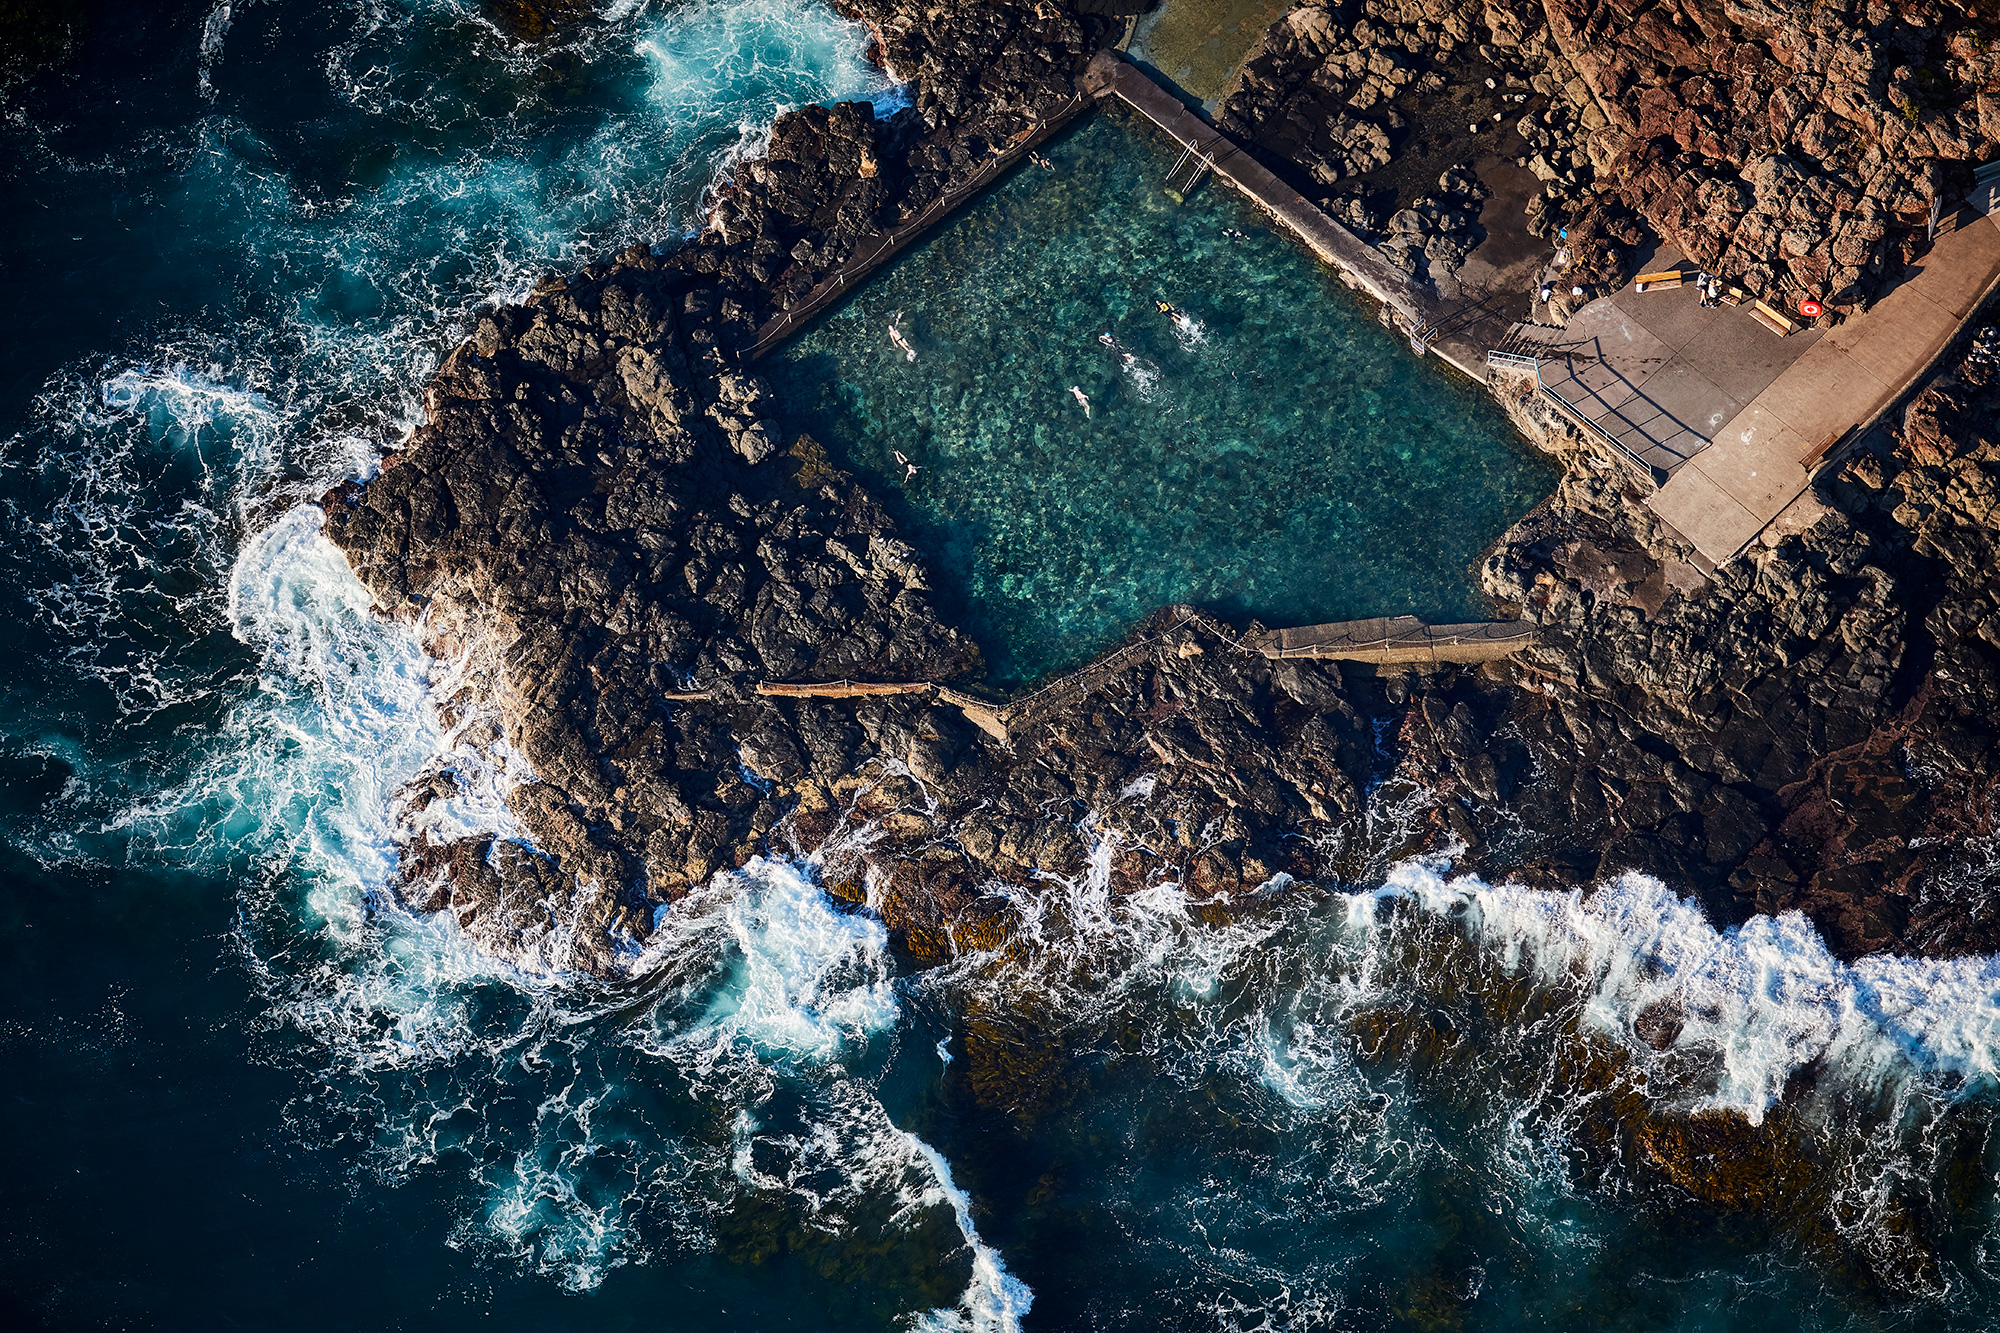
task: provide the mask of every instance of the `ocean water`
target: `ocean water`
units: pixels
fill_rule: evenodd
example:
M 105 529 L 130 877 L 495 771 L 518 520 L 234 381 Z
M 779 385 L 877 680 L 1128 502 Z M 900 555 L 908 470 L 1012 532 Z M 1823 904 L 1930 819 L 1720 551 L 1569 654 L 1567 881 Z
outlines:
M 1012 892 L 1022 947 L 913 973 L 872 917 L 826 896 L 811 857 L 764 857 L 662 916 L 615 986 L 482 958 L 445 923 L 400 911 L 388 884 L 398 845 L 423 825 L 515 836 L 504 796 L 532 774 L 466 717 L 447 727 L 435 707 L 465 664 L 426 660 L 406 630 L 378 621 L 305 501 L 402 438 L 424 377 L 472 311 L 598 249 L 691 226 L 707 183 L 786 103 L 894 93 L 850 24 L 801 0 L 618 3 L 565 43 L 524 48 L 470 3 L 105 4 L 78 66 L 5 95 L 5 387 L 0 399 L 0 890 L 0 1306 L 9 1327 L 1060 1329 L 1987 1328 L 1995 1323 L 1993 1090 L 2000 963 L 1835 960 L 1796 917 L 1716 932 L 1666 884 L 1628 877 L 1585 899 L 1455 878 L 1448 863 L 1372 861 L 1356 883 L 1272 884 L 1220 926 L 1196 920 L 1172 883 L 1114 902 L 1102 836 L 1087 874 Z M 1754 1177 L 1783 1187 L 1750 1213 L 1700 1203 L 1701 1162 L 1761 1153 Z M 1390 848 L 1427 798 L 1387 782 L 1372 795 L 1376 842 Z M 446 765 L 462 794 L 412 813 L 404 783 Z M 1740 1126 L 1675 1157 L 1677 1113 Z
M 788 427 L 808 432 L 888 498 L 922 543 L 1004 685 L 1081 664 L 1160 604 L 1187 602 L 1277 626 L 1413 613 L 1439 623 L 1492 617 L 1472 570 L 1488 545 L 1554 487 L 1556 473 L 1481 390 L 1434 358 L 1420 361 L 1378 324 L 1377 313 L 1226 186 L 1209 181 L 1182 206 L 1162 191 L 1177 152 L 1164 136 L 1123 110 L 1090 118 L 1045 149 L 1051 168 L 1018 172 L 760 366 L 789 408 Z

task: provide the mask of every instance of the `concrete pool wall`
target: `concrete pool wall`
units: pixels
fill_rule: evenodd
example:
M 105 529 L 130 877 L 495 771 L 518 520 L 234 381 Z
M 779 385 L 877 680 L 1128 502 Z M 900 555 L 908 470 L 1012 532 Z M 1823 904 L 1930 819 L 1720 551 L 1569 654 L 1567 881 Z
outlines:
M 845 264 L 798 304 L 766 321 L 745 354 L 752 361 L 764 358 L 939 223 L 943 222 L 1094 104 L 1115 96 L 1195 155 L 1211 159 L 1208 168 L 1340 274 L 1344 282 L 1386 306 L 1419 355 L 1434 352 L 1477 384 L 1488 383 L 1487 350 L 1504 342 L 1511 323 L 1480 302 L 1446 302 L 1278 179 L 1230 138 L 1200 118 L 1120 53 L 1108 49 L 1095 56 L 1078 81 L 1078 97 L 999 153 L 967 183 L 902 226 L 863 242 Z
M 758 365 L 784 412 L 785 437 L 806 436 L 876 492 L 961 606 L 950 612 L 986 645 L 995 682 L 1023 686 L 1108 648 L 1161 604 L 1191 604 L 1268 626 L 1306 626 L 1401 612 L 1452 625 L 1490 617 L 1475 571 L 1489 543 L 1554 488 L 1556 473 L 1477 383 L 1409 353 L 1377 320 L 1379 307 L 1236 192 L 1216 186 L 1177 202 L 1161 189 L 1182 145 L 1115 99 L 1047 144 L 1049 167 L 1014 172 Z

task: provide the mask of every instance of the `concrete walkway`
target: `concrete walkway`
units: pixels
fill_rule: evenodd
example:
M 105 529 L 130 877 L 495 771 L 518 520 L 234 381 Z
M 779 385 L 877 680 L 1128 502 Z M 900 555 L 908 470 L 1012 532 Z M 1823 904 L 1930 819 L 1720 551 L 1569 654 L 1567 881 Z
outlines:
M 1809 504 L 1811 474 L 1831 449 L 1871 423 L 1912 387 L 2000 281 L 2000 222 L 1989 212 L 1968 209 L 1960 227 L 1938 238 L 1920 266 L 1867 311 L 1826 332 L 1716 432 L 1711 446 L 1695 454 L 1647 503 L 1713 564 L 1733 558 L 1796 502 Z
M 1820 331 L 1808 329 L 1783 338 L 1751 319 L 1748 306 L 1703 308 L 1692 282 L 1677 289 L 1640 293 L 1628 282 L 1616 293 L 1582 306 L 1563 330 L 1527 326 L 1517 331 L 1508 349 L 1532 353 L 1544 359 L 1542 383 L 1657 476 L 1670 477 L 1706 449 L 1719 433 L 1820 338 Z M 1678 251 L 1666 247 L 1641 261 L 1639 272 L 1686 268 Z
M 1244 638 L 1243 645 L 1271 659 L 1335 659 L 1391 664 L 1477 663 L 1500 660 L 1533 645 L 1536 630 L 1532 621 L 1482 622 L 1432 626 L 1413 616 L 1375 618 L 1269 631 Z
M 1347 283 L 1393 309 L 1409 330 L 1440 323 L 1444 329 L 1427 346 L 1480 384 L 1488 379 L 1484 353 L 1491 346 L 1490 319 L 1477 319 L 1484 312 L 1447 305 L 1415 283 L 1409 275 L 1301 196 L 1226 136 L 1195 114 L 1141 70 L 1111 50 L 1096 55 L 1079 81 L 1079 90 L 1094 98 L 1117 97 L 1180 143 L 1214 155 L 1213 174 L 1243 194 L 1306 245 L 1320 258 L 1337 269 Z

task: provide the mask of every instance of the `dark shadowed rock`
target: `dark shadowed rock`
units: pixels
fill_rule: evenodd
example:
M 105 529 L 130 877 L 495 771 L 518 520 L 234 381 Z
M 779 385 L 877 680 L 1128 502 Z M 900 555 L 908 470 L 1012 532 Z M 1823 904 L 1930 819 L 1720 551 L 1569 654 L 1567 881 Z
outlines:
M 768 155 L 739 169 L 701 237 L 665 255 L 637 246 L 481 318 L 429 387 L 429 420 L 377 475 L 326 496 L 327 530 L 386 612 L 415 620 L 432 652 L 467 663 L 460 713 L 484 712 L 537 776 L 511 796 L 531 845 L 484 839 L 406 849 L 404 897 L 503 955 L 615 974 L 663 905 L 762 851 L 818 851 L 831 892 L 874 907 L 920 960 L 1006 941 L 1026 896 L 1064 878 L 1116 896 L 1171 882 L 1207 915 L 1236 911 L 1260 887 L 1364 873 L 1368 857 L 1457 844 L 1466 864 L 1554 888 L 1639 868 L 1701 896 L 1718 921 L 1798 908 L 1846 955 L 1887 947 L 1941 953 L 1992 949 L 1993 717 L 2000 702 L 1995 356 L 1986 342 L 1910 404 L 1894 454 L 1853 460 L 1825 484 L 1829 517 L 1706 578 L 1611 465 L 1523 400 L 1510 404 L 1530 435 L 1569 460 L 1562 488 L 1496 545 L 1482 576 L 1501 606 L 1540 625 L 1538 645 L 1509 662 L 1415 674 L 1261 658 L 1227 625 L 1171 607 L 1071 682 L 1009 708 L 932 687 L 980 679 L 977 646 L 936 611 L 925 564 L 870 495 L 795 431 L 737 353 L 760 321 L 812 289 L 872 231 L 912 216 L 1069 98 L 1072 77 L 1110 28 L 1049 7 L 863 5 L 891 67 L 913 81 L 913 108 L 882 122 L 864 104 L 808 108 L 779 119 Z M 1739 182 L 1706 190 L 1703 218 L 1732 220 L 1829 166 L 1787 134 L 1848 153 L 1833 126 L 1702 125 L 1641 96 L 1662 60 L 1740 101 L 1794 70 L 1793 20 L 1768 7 L 1618 9 L 1378 0 L 1365 8 L 1297 10 L 1265 55 L 1328 86 L 1412 87 L 1433 55 L 1473 48 L 1549 98 L 1549 133 L 1588 135 L 1590 166 L 1559 170 L 1581 266 L 1608 283 L 1639 238 L 1624 184 L 1648 152 L 1747 166 Z M 1439 261 L 1474 226 L 1479 182 L 1447 170 L 1433 195 L 1381 223 L 1408 253 Z M 1398 774 L 1432 795 L 1414 843 L 1377 847 L 1364 817 L 1368 791 Z M 1828 76 L 1795 111 L 1860 124 L 1877 104 Z M 1845 221 L 1785 252 L 1784 273 L 1855 235 Z M 1623 14 L 1634 28 L 1574 58 L 1564 43 Z M 402 797 L 412 810 L 441 794 L 429 776 Z M 1887 255 L 1887 229 L 1867 242 L 1862 268 Z M 1963 23 L 1936 5 L 1947 50 Z

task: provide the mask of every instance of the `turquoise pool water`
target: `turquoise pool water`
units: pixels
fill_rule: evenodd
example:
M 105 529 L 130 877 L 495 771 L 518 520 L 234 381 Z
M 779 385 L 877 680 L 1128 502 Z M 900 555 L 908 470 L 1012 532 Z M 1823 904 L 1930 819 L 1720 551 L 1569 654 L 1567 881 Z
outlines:
M 1277 626 L 1403 612 L 1444 620 L 1487 617 L 1472 568 L 1487 545 L 1553 487 L 1557 472 L 1526 445 L 1483 391 L 1433 359 L 1420 360 L 1376 319 L 1375 311 L 1226 187 L 1212 181 L 1181 206 L 1161 190 L 1174 158 L 1164 137 L 1123 111 L 1094 116 L 1046 150 L 1055 171 L 1026 166 L 763 365 L 791 420 L 896 503 L 988 650 L 996 683 L 1015 684 L 1087 659 L 1156 607 L 1181 600 Z M 1164 299 L 1185 317 L 1177 321 L 1156 309 Z

